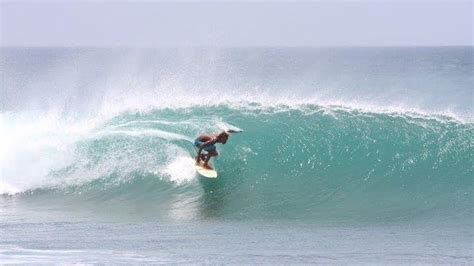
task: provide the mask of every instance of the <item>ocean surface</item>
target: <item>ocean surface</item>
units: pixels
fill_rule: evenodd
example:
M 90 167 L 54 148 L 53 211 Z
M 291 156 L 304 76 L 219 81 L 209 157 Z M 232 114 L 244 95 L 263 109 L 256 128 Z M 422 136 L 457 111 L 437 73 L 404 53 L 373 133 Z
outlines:
M 186 263 L 239 264 L 346 263 L 409 264 L 424 263 L 474 264 L 474 109 L 474 47 L 358 48 L 68 48 L 4 48 L 0 48 L 0 263 Z M 213 162 L 219 174 L 216 181 L 199 177 L 194 170 L 192 141 L 200 134 L 218 132 L 232 128 L 245 131 L 231 136 L 226 145 L 218 145 L 219 155 Z

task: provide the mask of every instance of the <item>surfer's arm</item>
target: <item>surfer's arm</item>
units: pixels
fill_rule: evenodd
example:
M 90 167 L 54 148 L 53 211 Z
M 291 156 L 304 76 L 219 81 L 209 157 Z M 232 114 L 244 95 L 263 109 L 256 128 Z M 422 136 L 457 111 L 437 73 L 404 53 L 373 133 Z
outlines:
M 208 146 L 216 143 L 216 140 L 215 139 L 211 139 L 201 144 L 199 148 L 199 154 L 202 150 L 202 149 Z
M 206 146 L 211 145 L 215 143 L 215 140 L 213 139 L 211 139 L 201 144 L 198 150 L 198 155 L 197 153 L 196 161 L 198 161 L 202 152 L 202 151 Z
M 198 151 L 198 155 L 200 155 L 202 151 L 202 149 L 203 149 L 208 146 L 211 145 L 215 144 L 217 140 L 214 138 L 211 139 L 201 144 Z
M 198 138 L 202 141 L 203 139 L 207 139 L 207 141 L 206 141 L 200 145 L 197 153 L 196 162 L 199 162 L 201 154 L 203 149 L 208 146 L 211 145 L 215 144 L 217 142 L 217 138 L 207 135 L 202 135 Z

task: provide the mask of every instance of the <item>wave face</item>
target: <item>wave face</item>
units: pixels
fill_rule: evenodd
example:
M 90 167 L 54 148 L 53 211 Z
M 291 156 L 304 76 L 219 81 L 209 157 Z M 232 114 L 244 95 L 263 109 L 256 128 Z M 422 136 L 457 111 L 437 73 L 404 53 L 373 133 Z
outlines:
M 256 104 L 237 107 L 221 106 L 155 110 L 144 113 L 123 113 L 75 139 L 68 148 L 54 149 L 50 142 L 42 150 L 43 162 L 38 164 L 26 187 L 17 186 L 14 174 L 1 181 L 6 193 L 23 191 L 23 197 L 32 197 L 36 200 L 64 197 L 80 202 L 85 200 L 132 210 L 140 203 L 142 211 L 164 216 L 193 218 L 211 216 L 234 218 L 292 218 L 315 219 L 327 217 L 404 218 L 439 211 L 455 210 L 459 213 L 470 213 L 472 209 L 473 173 L 473 157 L 474 126 L 448 119 L 394 114 L 369 113 L 352 110 L 307 105 L 296 107 L 280 106 L 263 108 Z M 220 154 L 215 163 L 221 177 L 215 181 L 199 178 L 194 171 L 192 158 L 194 151 L 190 141 L 201 132 L 214 132 L 237 125 L 246 131 L 241 134 L 234 134 L 228 143 L 219 147 Z
M 208 50 L 188 54 L 178 49 L 170 52 L 67 49 L 49 49 L 3 50 L 2 67 L 4 78 L 2 108 L 0 115 L 0 156 L 1 168 L 0 191 L 2 204 L 33 204 L 34 209 L 51 208 L 82 210 L 96 216 L 118 215 L 124 217 L 191 219 L 214 217 L 229 219 L 248 219 L 365 220 L 390 221 L 428 217 L 473 217 L 473 181 L 474 128 L 469 100 L 469 75 L 462 76 L 473 63 L 462 58 L 472 50 L 457 48 L 453 50 L 429 49 L 415 54 L 410 50 L 350 50 L 260 49 L 213 53 Z M 193 168 L 193 138 L 204 132 L 215 132 L 232 127 L 242 128 L 244 133 L 232 135 L 227 145 L 219 145 L 220 156 L 213 161 L 221 177 L 213 181 L 198 177 Z M 387 84 L 386 93 L 373 87 L 382 85 Z M 416 92 L 406 89 L 421 86 Z M 429 83 L 435 87 L 430 95 Z M 441 85 L 450 83 L 451 90 Z M 446 102 L 438 101 L 443 94 Z M 263 76 L 272 82 L 265 84 Z M 341 77 L 339 85 L 333 82 Z M 422 92 L 427 96 L 420 101 Z

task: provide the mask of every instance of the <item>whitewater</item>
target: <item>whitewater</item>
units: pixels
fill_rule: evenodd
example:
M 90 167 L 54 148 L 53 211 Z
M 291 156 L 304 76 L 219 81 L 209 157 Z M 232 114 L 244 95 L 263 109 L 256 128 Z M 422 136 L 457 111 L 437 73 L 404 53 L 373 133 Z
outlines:
M 65 262 L 100 263 L 313 263 L 318 262 L 341 263 L 473 263 L 473 155 L 474 148 L 472 47 L 446 47 L 442 48 L 172 48 L 150 49 L 100 48 L 1 48 L 0 147 L 0 260 L 10 263 L 46 263 Z M 219 132 L 228 128 L 243 129 L 245 133 L 232 135 L 226 145 L 218 145 L 219 155 L 214 162 L 220 177 L 216 180 L 208 180 L 198 176 L 193 167 L 193 140 L 203 132 Z

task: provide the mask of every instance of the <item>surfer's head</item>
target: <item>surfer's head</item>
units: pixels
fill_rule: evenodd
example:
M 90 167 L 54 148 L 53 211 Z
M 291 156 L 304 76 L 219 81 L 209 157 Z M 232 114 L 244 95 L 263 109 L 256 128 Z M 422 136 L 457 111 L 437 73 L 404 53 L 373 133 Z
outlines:
M 217 141 L 224 144 L 227 142 L 229 135 L 226 131 L 224 131 L 217 136 Z

